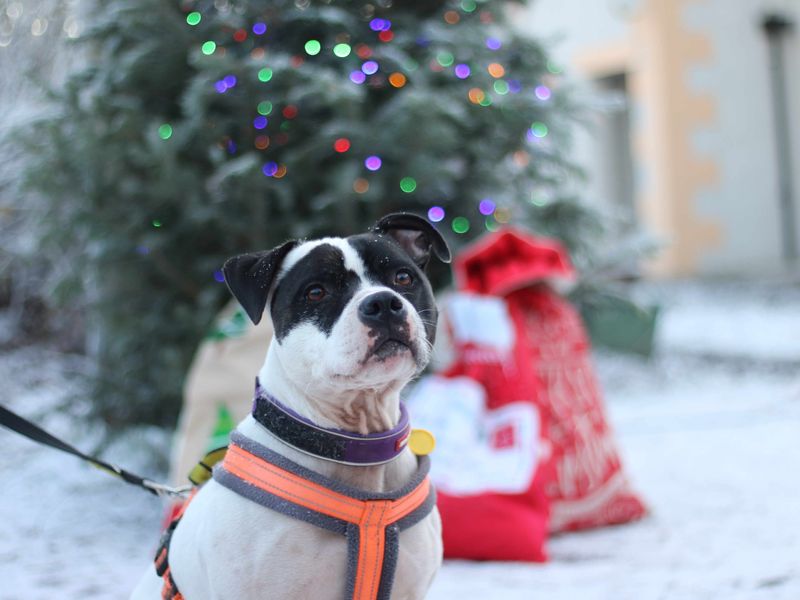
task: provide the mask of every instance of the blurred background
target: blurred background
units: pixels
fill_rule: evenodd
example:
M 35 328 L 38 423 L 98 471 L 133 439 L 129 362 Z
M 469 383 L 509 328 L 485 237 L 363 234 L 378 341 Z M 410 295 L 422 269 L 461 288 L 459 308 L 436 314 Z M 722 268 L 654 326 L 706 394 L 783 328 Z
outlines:
M 438 578 L 430 597 L 562 598 L 800 598 L 800 520 L 797 516 L 800 424 L 800 110 L 800 4 L 795 0 L 436 0 L 407 2 L 330 0 L 0 0 L 0 376 L 5 383 L 2 402 L 84 448 L 155 475 L 165 472 L 187 372 L 199 343 L 228 336 L 217 317 L 229 299 L 219 268 L 228 255 L 274 246 L 287 238 L 360 232 L 391 210 L 414 210 L 438 225 L 457 252 L 483 235 L 513 225 L 563 242 L 579 274 L 568 295 L 594 345 L 592 356 L 629 478 L 650 507 L 650 517 L 631 525 L 554 536 L 546 565 L 450 562 Z M 0 597 L 110 598 L 129 588 L 146 566 L 159 524 L 159 505 L 4 430 L 0 471 L 5 479 L 0 528 Z M 438 291 L 453 288 L 448 270 L 431 273 Z

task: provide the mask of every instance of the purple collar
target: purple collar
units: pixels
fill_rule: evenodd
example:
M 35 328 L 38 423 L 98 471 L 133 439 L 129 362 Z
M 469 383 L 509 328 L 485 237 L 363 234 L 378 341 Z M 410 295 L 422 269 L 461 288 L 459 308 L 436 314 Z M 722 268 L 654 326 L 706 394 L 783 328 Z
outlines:
M 401 415 L 399 423 L 395 427 L 388 431 L 364 435 L 337 429 L 324 428 L 315 424 L 279 402 L 265 391 L 257 380 L 252 412 L 254 418 L 281 441 L 299 451 L 327 460 L 350 465 L 374 465 L 387 463 L 397 457 L 407 445 L 411 429 L 407 411 L 402 402 L 400 406 Z

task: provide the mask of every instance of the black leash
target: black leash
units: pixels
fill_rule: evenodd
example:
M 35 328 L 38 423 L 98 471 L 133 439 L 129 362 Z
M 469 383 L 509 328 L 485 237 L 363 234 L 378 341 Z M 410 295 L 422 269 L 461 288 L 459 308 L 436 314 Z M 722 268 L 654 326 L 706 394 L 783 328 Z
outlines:
M 36 442 L 67 453 L 77 457 L 108 473 L 117 477 L 130 484 L 144 489 L 157 496 L 184 496 L 193 486 L 172 487 L 154 482 L 119 467 L 83 453 L 79 450 L 54 436 L 38 426 L 1 405 L 0 406 L 0 425 L 18 433 Z

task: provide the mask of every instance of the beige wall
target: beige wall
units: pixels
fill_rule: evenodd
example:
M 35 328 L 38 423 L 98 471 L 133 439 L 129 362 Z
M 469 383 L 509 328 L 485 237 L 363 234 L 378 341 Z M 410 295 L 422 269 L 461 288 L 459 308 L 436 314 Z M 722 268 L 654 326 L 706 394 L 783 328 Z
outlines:
M 647 266 L 657 276 L 682 276 L 700 274 L 755 274 L 779 272 L 782 268 L 772 112 L 767 65 L 766 41 L 758 23 L 766 10 L 783 9 L 800 23 L 798 3 L 788 0 L 537 0 L 516 19 L 524 30 L 549 41 L 554 54 L 591 99 L 593 80 L 611 74 L 626 73 L 632 110 L 631 143 L 635 166 L 635 205 L 641 225 L 667 244 L 660 256 Z M 789 71 L 798 75 L 789 81 L 796 107 L 800 107 L 800 53 L 795 35 L 788 45 Z M 590 174 L 599 146 L 591 131 L 580 139 L 577 155 L 586 161 Z M 800 111 L 795 110 L 793 128 L 795 143 L 796 174 L 800 171 Z M 590 199 L 602 196 L 602 174 L 596 174 L 586 193 Z

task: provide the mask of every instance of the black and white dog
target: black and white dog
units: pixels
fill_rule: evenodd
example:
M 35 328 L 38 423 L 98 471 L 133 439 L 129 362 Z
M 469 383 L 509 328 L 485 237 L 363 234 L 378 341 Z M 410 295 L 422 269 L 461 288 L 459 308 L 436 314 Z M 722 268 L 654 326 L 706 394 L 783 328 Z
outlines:
M 228 287 L 256 324 L 268 306 L 275 333 L 258 376 L 259 385 L 253 413 L 242 422 L 232 436 L 236 443 L 256 453 L 269 453 L 277 464 L 290 464 L 357 497 L 385 497 L 419 479 L 419 459 L 405 446 L 407 417 L 400 401 L 400 391 L 429 361 L 438 316 L 434 296 L 423 270 L 432 256 L 447 263 L 451 255 L 443 238 L 426 220 L 411 214 L 401 213 L 384 216 L 367 234 L 307 241 L 290 241 L 270 251 L 233 257 L 223 268 Z M 441 522 L 429 496 L 423 516 L 398 528 L 394 555 L 379 558 L 391 562 L 391 568 L 374 591 L 353 589 L 354 561 L 362 559 L 335 529 L 290 511 L 273 510 L 274 501 L 242 479 L 227 461 L 191 501 L 168 543 L 169 578 L 186 600 L 259 598 L 340 600 L 344 597 L 422 599 L 442 561 Z M 135 600 L 159 598 L 165 581 L 151 569 L 133 593 Z M 378 448 L 376 441 L 400 433 L 396 444 Z

